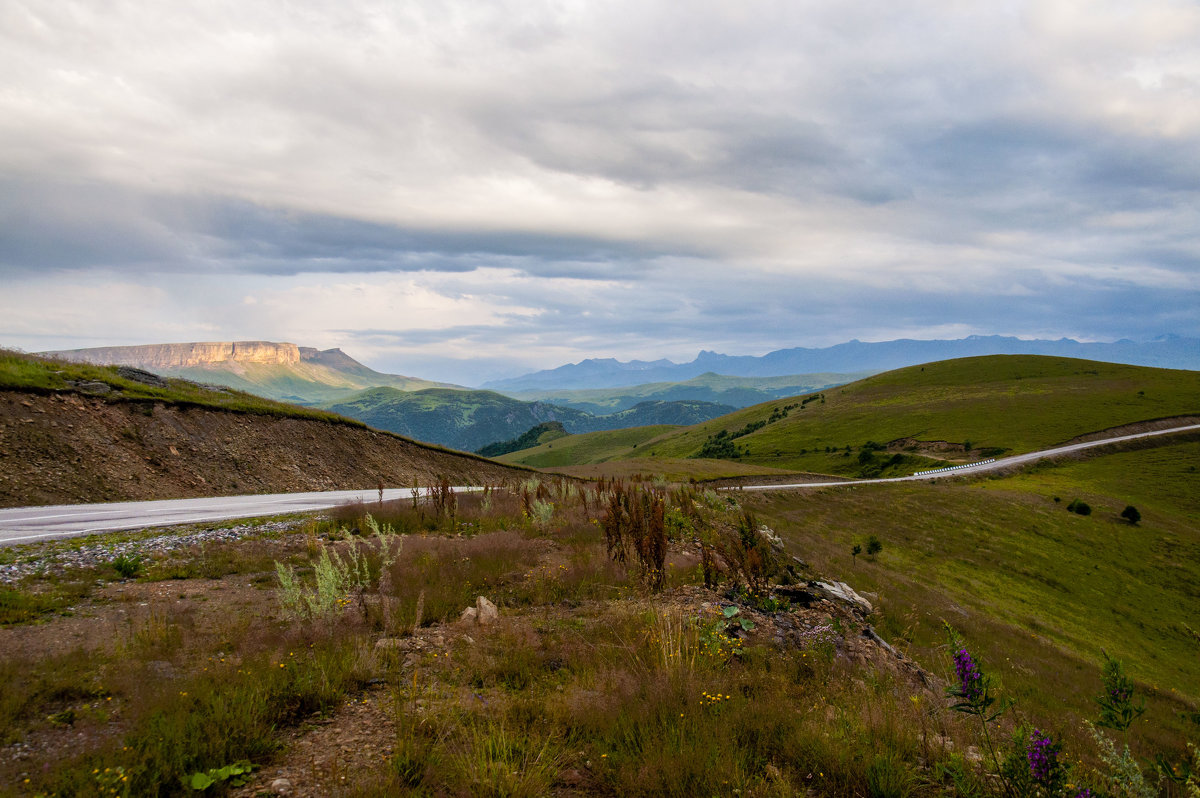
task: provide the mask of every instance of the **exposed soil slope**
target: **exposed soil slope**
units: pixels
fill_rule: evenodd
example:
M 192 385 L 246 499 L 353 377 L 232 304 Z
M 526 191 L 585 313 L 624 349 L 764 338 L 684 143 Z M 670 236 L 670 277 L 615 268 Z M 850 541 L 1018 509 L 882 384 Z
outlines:
M 312 419 L 275 417 L 152 402 L 115 402 L 71 392 L 47 393 L 0 389 L 0 506 L 9 506 L 194 497 L 255 493 L 374 488 L 380 480 L 391 487 L 430 482 L 442 474 L 456 484 L 499 483 L 519 477 L 521 472 L 482 459 L 422 445 L 378 431 Z

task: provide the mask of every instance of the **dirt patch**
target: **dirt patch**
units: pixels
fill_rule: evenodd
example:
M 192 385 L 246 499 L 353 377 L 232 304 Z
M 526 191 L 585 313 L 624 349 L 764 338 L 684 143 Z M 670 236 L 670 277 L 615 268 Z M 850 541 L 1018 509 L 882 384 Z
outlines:
M 746 485 L 778 485 L 795 483 L 818 482 L 833 482 L 854 481 L 848 477 L 810 472 L 790 472 L 783 474 L 756 475 L 709 480 L 699 483 L 702 487 L 711 488 L 734 488 Z
M 10 506 L 197 497 L 242 494 L 375 488 L 381 480 L 390 487 L 433 483 L 443 474 L 456 484 L 498 484 L 518 479 L 528 472 L 403 439 L 387 433 L 317 420 L 275 417 L 147 402 L 115 402 L 68 392 L 45 394 L 0 390 L 0 506 Z
M 1189 425 L 1200 424 L 1200 416 L 1193 415 L 1157 419 L 1114 427 L 1078 436 L 1067 441 L 1062 445 L 1067 445 L 1147 432 Z
M 380 683 L 349 698 L 327 718 L 317 718 L 285 734 L 283 744 L 286 754 L 254 776 L 250 783 L 229 793 L 235 798 L 251 798 L 265 793 L 286 795 L 292 798 L 324 798 L 345 795 L 348 791 L 362 788 L 366 774 L 386 770 L 396 735 L 395 709 L 392 690 Z

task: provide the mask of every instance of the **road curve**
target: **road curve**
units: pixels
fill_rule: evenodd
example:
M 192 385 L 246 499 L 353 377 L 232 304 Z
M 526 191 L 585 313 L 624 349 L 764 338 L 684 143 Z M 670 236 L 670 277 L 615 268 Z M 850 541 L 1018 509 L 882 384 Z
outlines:
M 132 502 L 47 506 L 0 509 L 0 546 L 44 539 L 61 538 L 100 532 L 188 523 L 195 523 L 320 510 L 359 500 L 368 503 L 379 501 L 379 491 L 375 489 L 281 494 L 254 495 Z M 411 498 L 411 488 L 383 490 L 384 500 Z M 475 487 L 460 486 L 452 488 L 456 492 L 479 490 Z
M 940 472 L 917 474 L 903 477 L 827 482 L 816 482 L 770 485 L 749 485 L 736 488 L 742 490 L 767 491 L 803 488 L 832 487 L 928 480 L 949 476 L 980 473 L 1004 469 L 1052 457 L 1110 444 L 1150 437 L 1200 430 L 1199 424 L 1126 435 L 1068 445 L 1051 449 L 1017 455 L 961 468 L 951 472 Z

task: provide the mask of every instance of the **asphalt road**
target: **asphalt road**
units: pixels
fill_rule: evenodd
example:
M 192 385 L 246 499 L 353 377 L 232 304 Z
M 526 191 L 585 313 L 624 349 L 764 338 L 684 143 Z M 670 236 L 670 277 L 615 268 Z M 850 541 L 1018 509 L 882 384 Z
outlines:
M 118 530 L 284 514 L 326 509 L 358 500 L 369 503 L 378 501 L 379 493 L 377 489 L 185 499 L 0 509 L 0 545 Z M 411 488 L 384 490 L 384 500 L 411 498 Z M 479 490 L 473 487 L 453 487 L 454 492 Z
M 0 546 L 43 539 L 61 538 L 106 531 L 234 519 L 322 510 L 358 500 L 368 503 L 378 501 L 378 490 L 358 490 L 188 499 L 0 509 Z M 1200 429 L 1200 425 L 1191 425 L 1076 444 L 1004 458 L 951 472 L 955 476 L 993 471 L 1108 444 Z M 946 472 L 884 479 L 744 486 L 740 490 L 763 491 L 928 480 L 946 477 Z M 411 488 L 384 489 L 384 500 L 411 498 Z M 474 487 L 454 487 L 455 493 L 480 489 Z
M 952 476 L 970 475 L 1009 468 L 1044 459 L 1120 442 L 1190 431 L 1200 430 L 1200 425 L 1189 425 L 1080 443 L 998 459 L 954 470 L 880 479 L 798 483 L 770 485 L 740 486 L 740 490 L 766 491 L 805 488 L 845 486 L 868 484 L 930 480 Z

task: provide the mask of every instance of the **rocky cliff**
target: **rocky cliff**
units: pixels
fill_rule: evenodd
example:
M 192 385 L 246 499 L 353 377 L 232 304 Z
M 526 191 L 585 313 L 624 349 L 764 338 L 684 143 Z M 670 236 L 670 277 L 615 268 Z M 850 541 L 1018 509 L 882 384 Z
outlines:
M 237 342 L 203 342 L 95 348 L 48 352 L 44 354 L 76 362 L 83 362 L 101 365 L 127 365 L 150 370 L 193 367 L 228 362 L 292 365 L 301 362 L 300 348 L 295 344 L 260 341 L 241 341 Z

